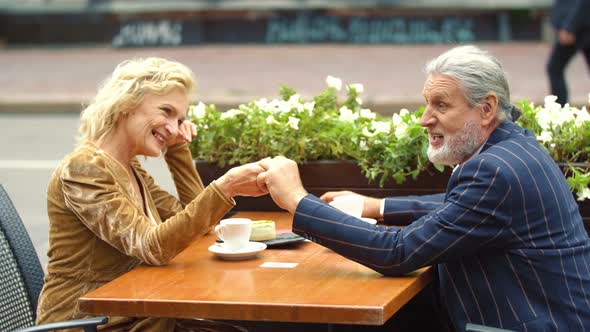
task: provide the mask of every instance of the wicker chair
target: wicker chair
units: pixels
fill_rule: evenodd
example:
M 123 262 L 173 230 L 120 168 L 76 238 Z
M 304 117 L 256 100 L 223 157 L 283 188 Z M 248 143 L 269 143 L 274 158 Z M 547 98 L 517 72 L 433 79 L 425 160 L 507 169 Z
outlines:
M 16 329 L 20 331 L 50 331 L 69 328 L 83 328 L 85 332 L 96 331 L 96 326 L 107 323 L 107 317 L 95 317 L 84 319 L 52 323 L 34 327 L 36 316 L 36 309 L 39 295 L 43 285 L 43 278 L 44 274 L 41 265 L 29 236 L 17 212 L 8 195 L 0 183 L 0 285 L 0 331 L 12 331 Z

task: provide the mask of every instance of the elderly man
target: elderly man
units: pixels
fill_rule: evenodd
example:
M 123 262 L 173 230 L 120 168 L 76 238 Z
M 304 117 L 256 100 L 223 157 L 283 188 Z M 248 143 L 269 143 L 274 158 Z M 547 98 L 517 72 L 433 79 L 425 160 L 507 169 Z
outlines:
M 428 265 L 436 265 L 438 295 L 456 330 L 463 331 L 467 322 L 521 331 L 590 331 L 590 241 L 584 228 L 576 203 L 560 170 L 530 132 L 512 122 L 518 111 L 510 102 L 509 87 L 502 68 L 496 59 L 474 46 L 461 46 L 450 50 L 429 63 L 423 93 L 427 104 L 420 123 L 428 130 L 429 142 L 428 156 L 432 162 L 448 165 L 458 165 L 452 174 L 445 194 L 416 197 L 398 197 L 381 200 L 365 197 L 364 216 L 383 217 L 386 222 L 400 218 L 415 220 L 403 229 L 369 224 L 335 209 L 324 202 L 341 193 L 328 193 L 321 199 L 307 193 L 302 186 L 296 163 L 282 157 L 260 161 L 260 165 L 268 171 L 258 176 L 259 185 L 268 187 L 272 197 L 278 205 L 294 214 L 293 231 L 348 258 L 386 275 L 400 275 Z

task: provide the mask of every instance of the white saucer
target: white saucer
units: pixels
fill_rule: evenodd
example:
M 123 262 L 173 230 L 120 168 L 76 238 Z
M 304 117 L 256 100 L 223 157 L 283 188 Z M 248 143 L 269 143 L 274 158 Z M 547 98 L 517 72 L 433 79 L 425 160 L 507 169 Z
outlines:
M 377 220 L 376 219 L 363 217 L 364 218 L 359 218 L 366 222 L 372 224 L 376 224 L 377 222 Z
M 212 245 L 208 248 L 209 251 L 214 253 L 220 258 L 227 260 L 242 260 L 246 259 L 253 258 L 262 250 L 266 249 L 267 245 L 263 243 L 250 241 L 245 248 L 235 251 L 229 250 L 224 247 L 223 243 L 216 243 Z

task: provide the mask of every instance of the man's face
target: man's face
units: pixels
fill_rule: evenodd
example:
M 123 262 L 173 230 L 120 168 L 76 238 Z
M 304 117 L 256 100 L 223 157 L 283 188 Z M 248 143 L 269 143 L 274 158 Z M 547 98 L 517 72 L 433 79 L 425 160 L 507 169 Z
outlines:
M 484 141 L 480 112 L 474 107 L 470 107 L 464 96 L 461 85 L 453 78 L 443 75 L 430 75 L 425 83 L 423 93 L 427 104 L 421 120 L 421 125 L 427 128 L 429 136 L 428 156 L 431 162 L 439 164 L 452 165 L 458 164 L 468 159 Z

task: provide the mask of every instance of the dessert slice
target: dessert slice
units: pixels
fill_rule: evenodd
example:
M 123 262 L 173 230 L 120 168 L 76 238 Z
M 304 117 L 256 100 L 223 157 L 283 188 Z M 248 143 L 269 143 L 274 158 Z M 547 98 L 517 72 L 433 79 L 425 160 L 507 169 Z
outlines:
M 271 240 L 276 238 L 276 229 L 275 222 L 271 220 L 259 220 L 257 221 L 252 221 L 251 226 L 251 230 L 250 241 L 264 241 Z

